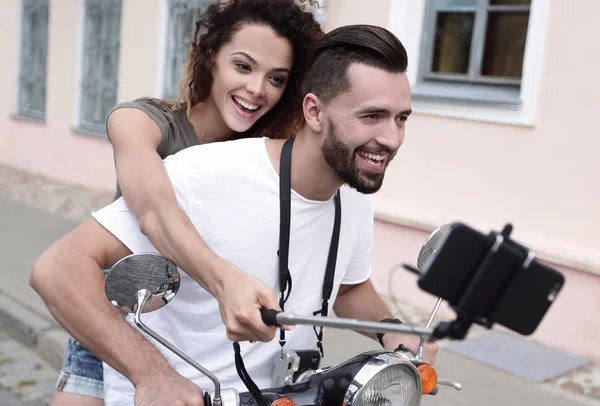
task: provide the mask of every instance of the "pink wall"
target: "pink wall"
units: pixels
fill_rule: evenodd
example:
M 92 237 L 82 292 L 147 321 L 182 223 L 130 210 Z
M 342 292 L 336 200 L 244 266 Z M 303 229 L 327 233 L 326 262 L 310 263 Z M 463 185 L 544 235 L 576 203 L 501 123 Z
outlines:
M 81 185 L 103 191 L 114 191 L 115 183 L 114 165 L 111 146 L 106 139 L 94 136 L 75 134 L 65 123 L 58 123 L 41 124 L 9 118 L 0 118 L 0 162 L 29 171 L 66 182 Z
M 562 290 L 531 339 L 552 347 L 590 358 L 600 359 L 600 348 L 597 344 L 600 333 L 600 324 L 597 316 L 600 312 L 600 277 L 552 265 L 565 275 L 566 283 Z M 380 221 L 376 221 L 373 255 L 373 280 L 377 289 L 383 294 L 390 292 L 397 298 L 411 303 L 424 309 L 433 309 L 436 298 L 420 290 L 417 285 L 417 276 L 405 270 L 396 271 L 393 275 L 392 284 L 388 284 L 390 271 L 395 265 L 406 263 L 416 265 L 416 259 L 422 244 L 429 233 Z M 454 316 L 454 312 L 444 305 L 439 316 L 445 318 Z
M 540 78 L 540 91 L 532 95 L 538 100 L 534 126 L 503 124 L 501 113 L 512 109 L 487 106 L 499 115 L 493 117 L 501 123 L 462 118 L 451 118 L 435 110 L 447 110 L 452 105 L 466 114 L 469 109 L 476 110 L 478 106 L 465 103 L 439 101 L 425 112 L 416 107 L 420 101 L 413 101 L 415 111 L 408 122 L 405 142 L 386 173 L 386 179 L 380 192 L 375 195 L 376 210 L 401 224 L 412 222 L 435 225 L 459 219 L 484 228 L 501 226 L 506 220 L 515 223 L 515 235 L 541 253 L 571 267 L 600 274 L 600 212 L 597 207 L 600 200 L 600 167 L 597 163 L 600 140 L 597 121 L 600 112 L 598 72 L 600 68 L 600 45 L 598 41 L 596 16 L 600 14 L 600 1 L 582 0 L 574 7 L 569 1 L 533 2 L 539 4 L 549 4 L 547 27 L 542 36 L 534 36 L 532 44 L 544 49 L 541 69 L 535 76 Z M 424 0 L 404 0 L 407 11 L 416 3 L 424 6 Z M 420 35 L 418 31 L 406 41 Z M 413 59 L 412 73 L 417 67 Z

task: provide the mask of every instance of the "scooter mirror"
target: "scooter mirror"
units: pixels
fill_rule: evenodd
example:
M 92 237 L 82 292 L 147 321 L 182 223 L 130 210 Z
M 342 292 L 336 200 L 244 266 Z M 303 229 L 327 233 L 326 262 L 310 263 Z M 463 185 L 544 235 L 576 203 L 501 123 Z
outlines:
M 105 292 L 107 297 L 112 304 L 127 313 L 134 313 L 137 308 L 137 293 L 142 290 L 150 291 L 151 295 L 143 307 L 142 313 L 152 312 L 161 308 L 173 299 L 177 293 L 180 285 L 180 276 L 176 265 L 161 255 L 152 253 L 141 253 L 127 256 L 113 265 L 105 279 Z
M 417 261 L 417 266 L 420 271 L 423 271 L 427 262 L 432 255 L 436 252 L 440 245 L 440 241 L 447 235 L 450 230 L 450 225 L 446 224 L 439 227 L 432 232 L 425 241 L 419 253 Z

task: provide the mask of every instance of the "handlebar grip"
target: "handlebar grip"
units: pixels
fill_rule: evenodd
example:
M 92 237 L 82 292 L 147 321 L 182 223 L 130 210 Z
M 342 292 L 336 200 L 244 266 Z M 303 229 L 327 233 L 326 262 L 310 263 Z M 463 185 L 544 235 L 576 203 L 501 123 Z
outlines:
M 276 316 L 281 312 L 271 309 L 261 309 L 261 316 L 264 323 L 269 326 L 275 326 L 279 327 L 281 325 L 276 321 Z
M 203 400 L 204 406 L 212 406 L 212 400 L 210 395 L 206 390 L 203 397 Z

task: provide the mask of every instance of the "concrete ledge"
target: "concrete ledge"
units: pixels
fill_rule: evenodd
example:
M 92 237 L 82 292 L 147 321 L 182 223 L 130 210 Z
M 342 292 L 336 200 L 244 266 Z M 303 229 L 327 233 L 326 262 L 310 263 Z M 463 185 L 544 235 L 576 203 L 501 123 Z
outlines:
M 20 343 L 36 352 L 42 358 L 58 371 L 61 369 L 63 359 L 65 355 L 65 348 L 68 335 L 55 321 L 49 318 L 38 314 L 34 311 L 5 292 L 0 291 L 0 324 L 5 332 Z
M 522 232 L 517 228 L 513 237 L 518 241 L 528 246 L 535 253 L 538 258 L 551 264 L 561 266 L 600 277 L 600 251 L 597 247 L 587 246 L 580 244 L 576 244 L 569 241 L 533 233 Z M 402 227 L 411 228 L 429 234 L 440 225 L 444 223 L 443 221 L 437 222 L 423 219 L 419 219 L 413 216 L 410 217 L 393 214 L 386 210 L 375 210 L 375 217 L 376 220 Z M 487 232 L 487 229 L 496 229 L 498 232 L 501 224 L 496 225 L 474 224 L 473 226 L 481 231 Z

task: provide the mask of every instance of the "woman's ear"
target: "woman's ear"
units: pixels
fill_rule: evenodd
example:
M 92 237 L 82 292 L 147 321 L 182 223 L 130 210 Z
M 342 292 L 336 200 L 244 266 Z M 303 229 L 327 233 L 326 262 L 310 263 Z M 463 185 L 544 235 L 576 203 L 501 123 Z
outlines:
M 208 69 L 211 73 L 215 65 L 215 54 L 212 49 L 210 49 L 206 51 L 206 58 Z
M 306 125 L 310 127 L 312 131 L 316 133 L 320 133 L 323 129 L 323 125 L 324 115 L 322 109 L 323 109 L 323 105 L 318 97 L 312 93 L 308 93 L 304 98 L 303 103 L 303 112 L 306 123 Z

